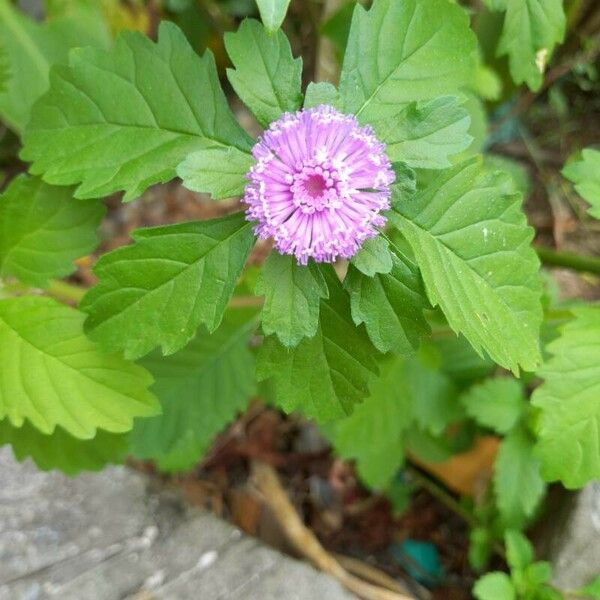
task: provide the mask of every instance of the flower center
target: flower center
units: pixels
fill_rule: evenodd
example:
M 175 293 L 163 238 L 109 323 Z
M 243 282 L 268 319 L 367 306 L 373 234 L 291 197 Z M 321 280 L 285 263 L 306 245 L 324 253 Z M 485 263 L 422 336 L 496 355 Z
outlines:
M 340 180 L 339 175 L 335 169 L 329 168 L 327 164 L 320 164 L 315 161 L 311 161 L 308 165 L 304 165 L 291 179 L 291 190 L 294 204 L 302 213 L 311 214 L 322 211 L 328 208 L 335 208 L 339 206 L 339 186 Z
M 323 176 L 315 173 L 310 175 L 305 179 L 304 184 L 304 190 L 307 195 L 317 199 L 323 195 L 327 188 L 327 183 Z

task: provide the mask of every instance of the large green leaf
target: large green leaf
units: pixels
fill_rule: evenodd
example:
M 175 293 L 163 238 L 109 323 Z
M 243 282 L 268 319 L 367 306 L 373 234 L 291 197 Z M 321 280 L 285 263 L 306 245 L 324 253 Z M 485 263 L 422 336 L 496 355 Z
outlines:
M 362 273 L 354 265 L 350 265 L 344 284 L 350 295 L 353 321 L 357 324 L 364 323 L 369 336 L 375 346 L 382 352 L 394 351 L 401 354 L 410 354 L 419 346 L 422 337 L 429 333 L 430 329 L 424 316 L 423 311 L 428 305 L 420 275 L 415 265 L 397 249 L 393 248 L 391 254 L 392 270 L 388 273 L 380 273 L 369 276 Z
M 249 339 L 257 325 L 256 310 L 230 310 L 219 328 L 211 335 L 202 327 L 194 339 L 182 351 L 165 358 L 155 351 L 142 362 L 156 378 L 152 389 L 162 402 L 163 414 L 150 419 L 137 419 L 132 434 L 132 453 L 140 458 L 157 460 L 159 467 L 168 471 L 189 469 L 197 462 L 217 434 L 234 419 L 237 413 L 245 409 L 250 398 L 256 391 L 254 359 L 248 347 Z
M 511 430 L 501 443 L 494 467 L 494 489 L 500 514 L 505 524 L 511 527 L 520 528 L 526 524 L 527 518 L 532 517 L 545 491 L 545 485 L 540 472 L 541 461 L 533 453 L 535 441 L 529 432 L 522 426 Z
M 470 417 L 474 419 L 478 424 L 504 435 L 514 427 L 526 408 L 525 400 L 521 383 L 515 379 L 503 377 L 501 378 L 491 378 L 469 388 L 466 393 L 461 396 L 460 400 Z
M 38 297 L 22 297 L 0 301 L 0 419 L 7 418 L 13 426 L 21 427 L 26 419 L 44 433 L 52 433 L 58 424 L 75 437 L 84 439 L 93 437 L 98 428 L 117 433 L 131 430 L 134 417 L 156 414 L 158 407 L 155 397 L 146 389 L 152 382 L 151 376 L 142 368 L 125 361 L 117 355 L 102 354 L 83 334 L 83 313 L 48 298 Z
M 440 169 L 451 165 L 449 157 L 467 149 L 474 140 L 469 133 L 471 118 L 468 111 L 460 105 L 458 98 L 451 96 L 437 98 L 428 102 L 412 103 L 391 118 L 373 124 L 382 142 L 387 143 L 387 153 L 391 161 L 401 161 L 414 168 Z
M 473 159 L 443 172 L 409 202 L 396 201 L 397 212 L 389 212 L 390 221 L 397 226 L 411 246 L 422 275 L 430 301 L 441 308 L 454 331 L 463 334 L 478 352 L 485 350 L 498 364 L 515 372 L 521 367 L 530 371 L 536 369 L 540 359 L 538 339 L 542 316 L 539 262 L 530 244 L 533 234 L 521 209 L 521 196 L 505 192 L 509 182 L 506 176 L 484 170 L 480 159 Z
M 235 68 L 226 70 L 228 77 L 235 91 L 242 100 L 252 111 L 260 124 L 266 127 L 273 121 L 277 120 L 284 112 L 294 112 L 302 106 L 301 82 L 302 70 L 302 60 L 293 58 L 288 39 L 282 31 L 269 34 L 261 24 L 254 20 L 244 20 L 237 32 L 225 34 L 225 42 L 226 48 Z
M 289 347 L 295 346 L 305 337 L 313 337 L 317 331 L 319 318 L 320 300 L 329 296 L 327 284 L 317 265 L 312 263 L 307 266 L 298 265 L 294 257 L 272 252 L 263 266 L 260 279 L 256 288 L 256 292 L 265 296 L 262 314 L 262 330 L 267 335 L 275 334 L 283 345 Z
M 352 322 L 348 299 L 332 267 L 322 268 L 329 290 L 329 299 L 321 301 L 320 314 L 320 324 L 314 337 L 302 341 L 297 347 L 288 349 L 278 342 L 275 336 L 267 337 L 259 352 L 257 366 L 258 380 L 272 379 L 274 386 L 277 404 L 287 412 L 298 410 L 308 416 L 324 422 L 344 416 L 352 412 L 354 405 L 368 395 L 368 385 L 378 371 L 375 348 L 371 345 L 364 331 L 356 328 Z
M 357 114 L 362 122 L 372 122 L 395 115 L 409 102 L 429 99 L 455 91 L 470 81 L 475 64 L 476 39 L 469 27 L 468 15 L 462 8 L 445 0 L 403 0 L 375 0 L 371 9 L 367 11 L 357 2 L 353 18 L 341 75 L 340 92 L 344 111 Z
M 108 464 L 119 464 L 123 462 L 128 452 L 129 444 L 127 434 L 115 434 L 99 430 L 94 438 L 83 440 L 75 438 L 58 427 L 50 435 L 46 435 L 27 423 L 18 428 L 12 426 L 7 419 L 0 421 L 0 445 L 10 444 L 17 460 L 22 461 L 28 458 L 33 460 L 38 468 L 45 471 L 57 469 L 69 475 L 74 475 L 82 471 L 99 471 Z
M 560 480 L 568 488 L 578 488 L 592 480 L 600 478 L 600 377 L 600 305 L 574 309 L 575 319 L 563 327 L 560 337 L 549 344 L 547 348 L 553 357 L 537 372 L 546 380 L 532 395 L 532 403 L 541 409 L 539 424 L 537 452 L 542 461 L 544 477 L 549 481 Z
M 74 47 L 83 46 L 109 47 L 110 37 L 106 25 L 97 12 L 89 7 L 80 7 L 68 18 L 53 19 L 43 24 L 33 21 L 12 6 L 8 0 L 0 0 L 0 39 L 4 53 L 5 79 L 3 88 L 0 93 L 0 117 L 17 132 L 21 132 L 29 119 L 32 104 L 48 89 L 48 73 L 51 65 L 58 63 L 66 63 L 69 50 Z
M 262 20 L 266 27 L 270 32 L 274 32 L 280 27 L 284 20 L 291 0 L 257 0 L 257 3 Z
M 100 281 L 83 299 L 80 307 L 87 312 L 86 331 L 90 338 L 110 350 L 123 350 L 128 357 L 139 358 L 160 344 L 165 354 L 171 354 L 182 348 L 194 335 L 199 325 L 204 324 L 211 332 L 217 328 L 254 242 L 252 226 L 245 221 L 243 212 L 218 219 L 136 230 L 133 235 L 135 243 L 104 255 L 98 262 L 94 270 Z
M 502 34 L 498 46 L 498 55 L 508 55 L 510 71 L 513 79 L 516 83 L 525 83 L 533 90 L 538 90 L 542 84 L 545 68 L 556 44 L 563 41 L 566 22 L 562 0 L 506 0 L 506 14 Z
M 404 459 L 405 450 L 408 445 L 426 461 L 425 454 L 435 453 L 443 442 L 439 437 L 449 425 L 458 421 L 463 417 L 463 411 L 457 401 L 457 391 L 451 380 L 435 366 L 430 364 L 428 351 L 420 351 L 418 355 L 407 359 L 393 353 L 381 361 L 381 376 L 370 385 L 370 395 L 356 407 L 353 413 L 336 424 L 333 437 L 334 448 L 344 458 L 356 459 L 359 475 L 371 487 L 382 488 L 388 485 Z M 421 442 L 420 447 L 415 447 L 415 441 Z M 433 461 L 437 456 L 429 456 Z M 423 444 L 431 447 L 426 449 Z
M 83 203 L 72 199 L 72 189 L 47 185 L 38 178 L 32 178 L 22 175 L 13 180 L 0 199 L 0 274 L 5 276 L 10 274 L 31 285 L 45 286 L 50 278 L 66 276 L 75 270 L 74 260 L 91 252 L 98 243 L 97 229 L 105 212 L 103 204 L 92 202 Z
M 246 175 L 254 162 L 253 156 L 234 147 L 215 147 L 196 151 L 187 156 L 177 167 L 177 175 L 183 180 L 183 184 L 189 189 L 199 192 L 210 193 L 214 200 L 243 195 L 247 183 Z
M 575 184 L 575 188 L 580 195 L 590 204 L 589 213 L 597 219 L 600 219 L 600 151 L 589 148 L 583 150 L 580 159 L 571 162 L 565 166 L 562 172 L 564 176 Z
M 157 44 L 138 32 L 126 32 L 120 35 L 113 50 L 104 52 L 89 48 L 72 51 L 68 67 L 53 67 L 50 76 L 50 90 L 36 104 L 24 136 L 23 158 L 33 162 L 31 172 L 42 175 L 50 183 L 61 185 L 80 184 L 75 194 L 79 198 L 98 197 L 125 189 L 125 199 L 134 199 L 152 184 L 173 178 L 178 164 L 192 151 L 213 146 L 232 146 L 247 152 L 253 141 L 239 126 L 229 108 L 220 86 L 213 56 L 209 51 L 201 58 L 195 54 L 182 32 L 173 24 L 162 22 Z
M 0 41 L 0 94 L 6 90 L 8 81 L 10 77 L 10 68 L 8 62 L 8 53 L 4 44 Z
M 333 438 L 333 442 L 336 452 L 345 459 L 356 459 L 357 468 L 362 480 L 372 488 L 385 488 L 402 464 L 404 457 L 403 433 L 410 427 L 413 419 L 413 400 L 406 375 L 406 363 L 401 357 L 390 357 L 381 364 L 381 376 L 371 384 L 369 396 L 357 406 L 352 414 L 336 423 Z

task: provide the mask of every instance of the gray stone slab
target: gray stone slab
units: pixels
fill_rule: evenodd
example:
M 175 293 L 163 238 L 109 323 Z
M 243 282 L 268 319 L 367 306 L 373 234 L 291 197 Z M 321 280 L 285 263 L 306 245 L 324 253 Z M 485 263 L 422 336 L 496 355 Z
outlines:
M 0 600 L 176 600 L 198 599 L 205 600 L 351 600 L 355 598 L 332 579 L 316 571 L 309 565 L 283 555 L 242 534 L 235 528 L 211 515 L 187 507 L 174 492 L 152 489 L 151 483 L 142 475 L 122 467 L 109 468 L 101 473 L 68 478 L 59 473 L 41 473 L 31 463 L 17 464 L 8 449 L 0 449 Z
M 585 585 L 600 574 L 600 481 L 589 484 L 577 493 L 572 495 L 558 513 L 553 516 L 553 521 L 550 531 L 547 554 L 553 566 L 554 582 L 560 589 L 571 590 L 577 589 Z

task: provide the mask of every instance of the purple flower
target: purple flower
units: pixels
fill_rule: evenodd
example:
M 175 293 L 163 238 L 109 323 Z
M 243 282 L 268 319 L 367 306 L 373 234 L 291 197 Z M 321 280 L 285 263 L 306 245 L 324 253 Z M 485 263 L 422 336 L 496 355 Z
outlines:
M 385 152 L 385 145 L 378 141 L 371 127 L 360 127 L 355 116 L 342 114 L 330 106 L 323 105 L 318 107 L 284 115 L 277 121 L 272 123 L 255 145 L 252 152 L 256 162 L 247 175 L 250 182 L 246 187 L 244 201 L 248 206 L 246 219 L 258 222 L 254 231 L 262 239 L 272 238 L 279 253 L 294 255 L 299 263 L 305 265 L 311 257 L 318 262 L 333 262 L 339 257 L 350 258 L 358 251 L 364 241 L 377 235 L 376 228 L 385 225 L 385 219 L 379 212 L 389 208 L 390 186 L 396 178 Z

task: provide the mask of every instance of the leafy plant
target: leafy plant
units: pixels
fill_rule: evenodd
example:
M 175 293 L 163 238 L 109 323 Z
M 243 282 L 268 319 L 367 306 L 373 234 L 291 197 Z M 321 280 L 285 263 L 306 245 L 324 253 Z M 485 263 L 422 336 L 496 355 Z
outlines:
M 564 596 L 549 584 L 553 572 L 549 563 L 541 561 L 534 562 L 533 549 L 529 541 L 516 530 L 508 530 L 505 535 L 507 561 L 510 568 L 510 576 L 502 572 L 492 572 L 485 575 L 477 581 L 474 587 L 474 595 L 479 600 L 559 600 Z
M 395 476 L 408 461 L 430 466 L 466 450 L 482 438 L 496 437 L 499 447 L 490 484 L 472 513 L 472 566 L 483 568 L 494 545 L 505 539 L 510 574 L 493 572 L 478 580 L 474 592 L 479 599 L 556 598 L 547 563 L 534 562 L 530 545 L 519 533 L 539 512 L 548 480 L 576 489 L 599 477 L 600 305 L 558 307 L 545 291 L 538 258 L 551 256 L 531 246 L 534 234 L 522 209 L 524 173 L 507 159 L 479 153 L 487 142 L 484 99 L 500 97 L 498 76 L 486 63 L 466 9 L 451 0 L 380 0 L 341 9 L 322 26 L 342 57 L 338 84 L 323 81 L 304 84 L 309 63 L 296 56 L 282 26 L 290 1 L 257 1 L 262 22 L 248 18 L 223 38 L 232 65 L 224 71 L 235 93 L 265 131 L 257 142 L 238 121 L 221 86 L 218 65 L 210 49 L 200 55 L 173 22 L 162 21 L 155 42 L 139 30 L 118 34 L 104 12 L 86 2 L 49 3 L 49 18 L 40 25 L 0 0 L 0 116 L 22 141 L 20 156 L 30 171 L 12 179 L 0 197 L 0 444 L 10 443 L 19 459 L 31 456 L 42 469 L 59 468 L 70 474 L 133 456 L 153 460 L 165 472 L 190 469 L 260 390 L 270 389 L 270 403 L 287 414 L 296 411 L 321 424 L 337 454 L 353 461 L 364 484 L 402 498 Z M 561 0 L 486 0 L 489 9 L 505 13 L 496 55 L 507 55 L 512 81 L 538 91 L 555 47 L 565 36 L 566 20 Z M 178 177 L 189 190 L 210 194 L 219 218 L 135 229 L 131 244 L 96 256 L 105 196 L 119 194 L 123 202 L 136 201 L 149 187 Z M 562 170 L 589 205 L 589 218 L 600 218 L 599 151 L 588 147 Z M 92 254 L 97 283 L 86 290 L 59 279 L 72 275 L 77 259 Z M 600 272 L 593 258 L 552 257 L 566 266 Z M 291 202 L 295 220 L 277 221 Z M 165 15 L 188 10 L 171 2 Z M 219 201 L 244 196 L 244 204 Z

